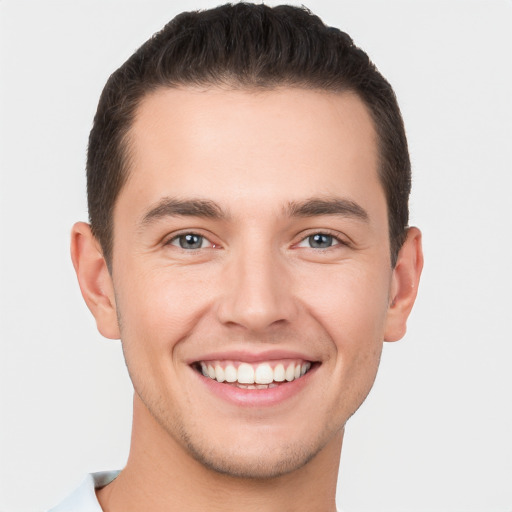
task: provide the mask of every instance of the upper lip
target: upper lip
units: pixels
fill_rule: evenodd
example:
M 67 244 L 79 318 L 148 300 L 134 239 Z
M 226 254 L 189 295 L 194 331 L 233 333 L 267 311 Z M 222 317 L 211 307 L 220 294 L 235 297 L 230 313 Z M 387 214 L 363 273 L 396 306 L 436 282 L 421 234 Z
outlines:
M 312 356 L 299 351 L 279 349 L 272 349 L 259 352 L 255 352 L 246 350 L 240 350 L 218 351 L 205 353 L 193 358 L 188 359 L 187 364 L 193 364 L 202 361 L 216 361 L 227 360 L 251 363 L 255 363 L 275 360 L 288 359 L 298 359 L 312 362 L 316 360 Z

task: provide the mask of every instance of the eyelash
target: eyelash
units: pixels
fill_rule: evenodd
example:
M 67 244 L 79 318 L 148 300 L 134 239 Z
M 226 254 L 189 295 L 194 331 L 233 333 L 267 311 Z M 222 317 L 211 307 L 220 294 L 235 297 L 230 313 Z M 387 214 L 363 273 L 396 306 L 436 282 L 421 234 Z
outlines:
M 185 251 L 195 251 L 206 248 L 218 248 L 217 244 L 210 241 L 206 236 L 196 232 L 191 231 L 187 232 L 180 233 L 174 236 L 167 241 L 164 245 L 172 245 L 177 247 Z M 203 241 L 207 241 L 210 245 L 208 247 L 188 248 L 183 247 L 179 244 L 179 240 L 188 236 L 194 236 L 199 238 Z M 178 242 L 178 244 L 174 244 L 173 242 Z
M 218 248 L 217 244 L 210 241 L 206 236 L 196 232 L 191 231 L 189 232 L 184 232 L 176 235 L 169 239 L 164 245 L 172 245 L 181 249 L 188 252 L 195 251 L 206 248 Z M 314 231 L 302 237 L 298 243 L 294 244 L 293 248 L 300 247 L 300 245 L 313 237 L 320 235 L 321 236 L 325 236 L 331 238 L 334 243 L 326 247 L 304 247 L 309 249 L 325 251 L 339 245 L 344 246 L 349 246 L 349 243 L 339 237 L 339 234 L 326 230 Z M 210 245 L 206 247 L 188 248 L 182 247 L 178 240 L 188 236 L 193 236 L 201 238 L 201 241 L 207 241 Z M 172 242 L 177 242 L 176 244 Z
M 317 235 L 320 235 L 330 237 L 336 243 L 324 248 L 304 247 L 310 249 L 317 251 L 325 251 L 334 247 L 339 246 L 349 246 L 350 244 L 345 240 L 341 238 L 339 233 L 328 230 L 321 230 L 317 231 L 313 231 L 302 237 L 300 241 L 296 244 L 294 244 L 294 247 L 298 247 L 309 239 Z

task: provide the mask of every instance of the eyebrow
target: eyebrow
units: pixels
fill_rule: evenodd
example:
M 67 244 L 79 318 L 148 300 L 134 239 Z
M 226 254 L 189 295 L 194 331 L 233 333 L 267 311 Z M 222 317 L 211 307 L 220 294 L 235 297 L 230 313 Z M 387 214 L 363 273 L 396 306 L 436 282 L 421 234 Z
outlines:
M 167 197 L 164 198 L 146 213 L 142 218 L 141 225 L 147 225 L 163 217 L 176 216 L 189 216 L 207 218 L 217 220 L 227 219 L 227 215 L 218 204 L 213 201 L 200 199 L 191 199 L 183 200 Z
M 179 199 L 167 197 L 160 201 L 143 216 L 141 225 L 144 226 L 164 217 L 188 216 L 206 218 L 216 220 L 226 220 L 229 216 L 215 201 L 200 199 Z M 315 197 L 300 201 L 290 201 L 284 209 L 285 216 L 294 217 L 312 217 L 326 215 L 333 215 L 357 219 L 368 222 L 369 218 L 368 213 L 358 204 L 354 201 L 342 198 L 320 198 Z
M 326 215 L 333 215 L 357 219 L 368 222 L 369 218 L 367 211 L 354 201 L 342 198 L 317 198 L 313 197 L 301 202 L 290 201 L 286 209 L 287 213 L 290 217 L 310 217 Z

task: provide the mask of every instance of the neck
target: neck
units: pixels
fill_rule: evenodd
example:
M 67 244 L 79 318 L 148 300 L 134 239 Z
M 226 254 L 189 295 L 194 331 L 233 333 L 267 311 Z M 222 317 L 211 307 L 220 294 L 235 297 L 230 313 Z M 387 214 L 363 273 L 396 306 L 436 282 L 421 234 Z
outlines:
M 342 430 L 314 457 L 302 467 L 279 477 L 264 479 L 246 479 L 218 473 L 206 467 L 194 459 L 185 448 L 167 433 L 156 421 L 136 395 L 134 402 L 134 416 L 130 454 L 126 467 L 112 483 L 97 492 L 98 499 L 104 512 L 133 512 L 143 510 L 155 512 L 169 512 L 185 510 L 236 511 L 240 510 L 266 512 L 281 510 L 334 512 L 338 469 L 343 435 Z

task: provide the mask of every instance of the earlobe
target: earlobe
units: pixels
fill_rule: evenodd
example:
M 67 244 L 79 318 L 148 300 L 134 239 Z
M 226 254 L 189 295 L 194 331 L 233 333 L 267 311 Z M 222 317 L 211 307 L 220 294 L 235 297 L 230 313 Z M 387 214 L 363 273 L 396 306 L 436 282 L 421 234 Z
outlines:
M 423 257 L 421 241 L 421 233 L 419 229 L 413 227 L 408 230 L 407 237 L 399 253 L 396 265 L 393 271 L 391 287 L 390 300 L 386 322 L 384 341 L 396 341 L 400 339 L 405 335 L 407 319 L 411 311 L 416 298 L 420 278 L 423 265 Z
M 116 339 L 120 338 L 112 279 L 98 242 L 92 233 L 89 224 L 80 221 L 73 226 L 71 236 L 71 257 L 79 283 L 82 295 L 89 309 L 95 318 L 98 330 L 104 336 L 111 339 Z

